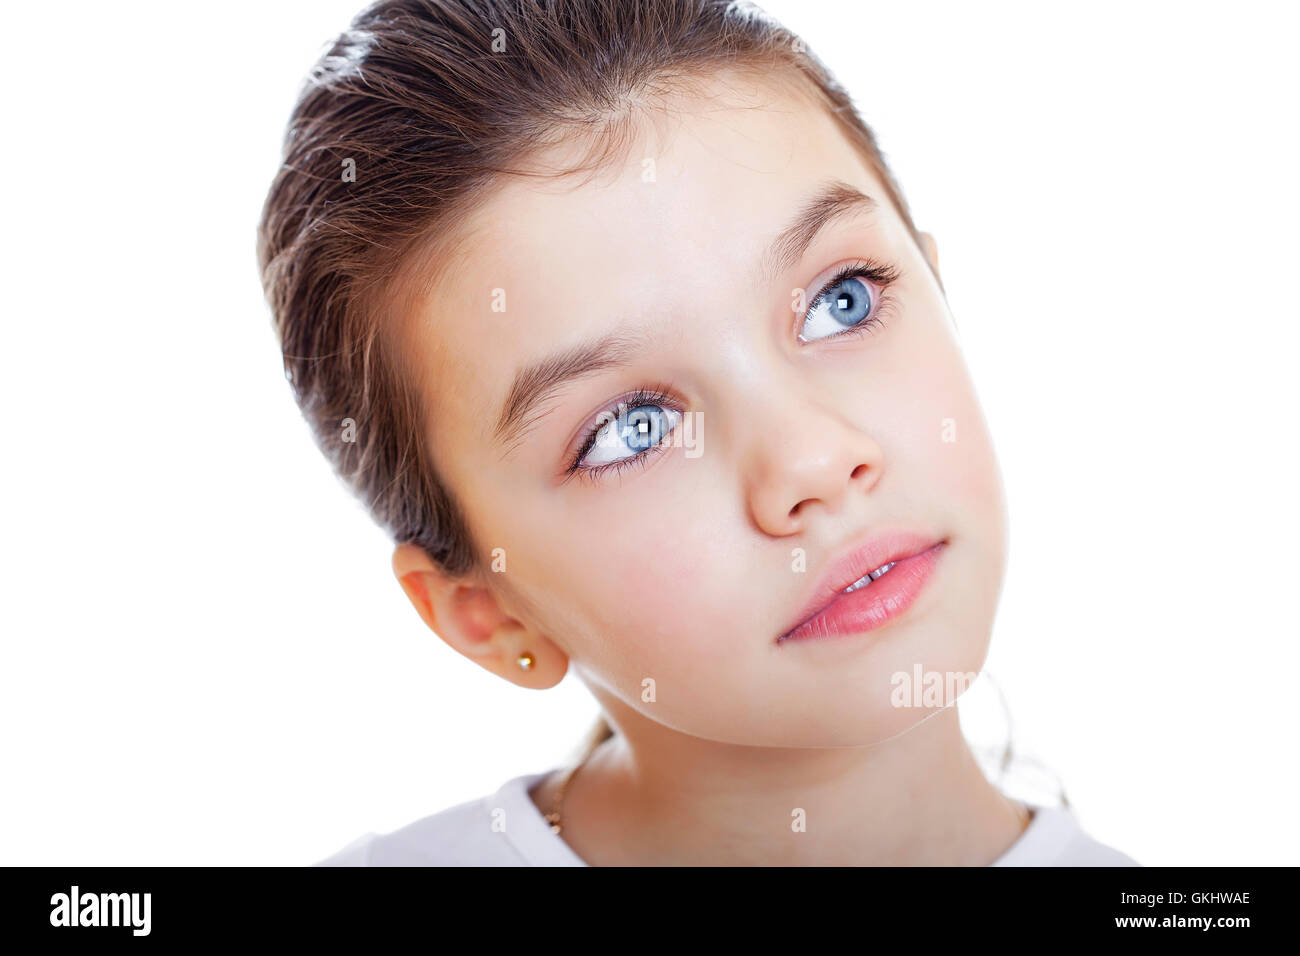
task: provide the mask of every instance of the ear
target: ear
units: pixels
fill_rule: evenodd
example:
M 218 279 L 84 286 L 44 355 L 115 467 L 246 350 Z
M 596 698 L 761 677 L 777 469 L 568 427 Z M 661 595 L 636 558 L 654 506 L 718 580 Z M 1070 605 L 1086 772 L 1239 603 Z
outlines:
M 941 274 L 939 270 L 937 244 L 932 234 L 922 231 L 918 231 L 921 250 L 928 262 L 946 304 L 946 291 Z M 954 317 L 953 322 L 955 328 L 957 323 Z
M 937 244 L 932 234 L 922 231 L 918 233 L 921 241 L 921 247 L 933 270 L 937 279 L 939 276 L 939 270 Z
M 393 571 L 408 598 L 428 628 L 457 652 L 508 681 L 526 687 L 539 689 L 551 687 L 560 682 L 567 671 L 569 656 L 551 640 L 505 612 L 495 591 L 473 576 L 451 578 L 440 569 L 424 550 L 411 543 L 402 543 L 395 549 L 392 560 Z M 526 652 L 534 660 L 527 670 L 520 666 L 519 659 Z

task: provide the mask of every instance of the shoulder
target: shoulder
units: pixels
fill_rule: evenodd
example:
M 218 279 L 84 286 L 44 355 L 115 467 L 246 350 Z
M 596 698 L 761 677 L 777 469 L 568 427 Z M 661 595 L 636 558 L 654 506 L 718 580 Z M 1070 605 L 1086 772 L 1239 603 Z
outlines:
M 386 833 L 367 832 L 312 866 L 322 867 L 375 866 L 501 866 L 544 865 L 558 861 L 547 858 L 561 841 L 553 836 L 528 794 L 530 788 L 547 776 L 549 772 L 522 775 L 509 780 L 493 794 L 463 802 Z
M 312 864 L 315 867 L 335 867 L 364 866 L 368 865 L 369 855 L 371 845 L 378 834 L 370 832 L 358 837 L 329 856 Z
M 1083 830 L 1073 811 L 1066 807 L 1031 805 L 1033 813 L 1030 824 L 1021 837 L 992 866 L 1076 866 L 1099 867 L 1135 867 L 1141 865 L 1126 854 L 1093 838 Z

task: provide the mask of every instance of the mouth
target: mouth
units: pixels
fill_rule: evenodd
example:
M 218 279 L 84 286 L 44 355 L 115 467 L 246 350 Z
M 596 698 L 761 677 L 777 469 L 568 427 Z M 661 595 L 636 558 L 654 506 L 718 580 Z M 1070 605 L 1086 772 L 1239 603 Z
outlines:
M 840 593 L 845 594 L 849 593 L 867 586 L 873 581 L 877 579 L 894 567 L 897 562 L 892 561 L 879 568 L 870 572 L 852 584 L 842 590 Z
M 820 580 L 811 597 L 796 618 L 796 622 L 775 640 L 780 643 L 868 631 L 884 626 L 903 614 L 920 595 L 936 567 L 941 553 L 948 544 L 948 539 L 922 535 L 896 535 L 874 540 L 834 562 Z

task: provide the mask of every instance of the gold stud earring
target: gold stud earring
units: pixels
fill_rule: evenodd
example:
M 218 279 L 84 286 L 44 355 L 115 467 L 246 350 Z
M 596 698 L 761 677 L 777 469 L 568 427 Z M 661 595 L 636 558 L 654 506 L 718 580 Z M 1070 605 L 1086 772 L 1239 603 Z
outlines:
M 517 659 L 517 663 L 521 669 L 526 671 L 531 669 L 535 663 L 535 659 L 530 652 L 525 651 Z

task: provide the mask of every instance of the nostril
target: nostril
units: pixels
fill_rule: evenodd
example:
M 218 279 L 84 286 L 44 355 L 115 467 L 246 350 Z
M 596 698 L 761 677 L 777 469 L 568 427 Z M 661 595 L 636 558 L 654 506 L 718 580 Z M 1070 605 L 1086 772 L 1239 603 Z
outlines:
M 865 464 L 861 464 L 855 468 L 851 474 L 851 479 L 856 480 L 865 475 L 869 468 L 869 465 Z
M 791 518 L 797 518 L 810 502 L 816 502 L 820 499 L 814 498 L 806 498 L 795 504 L 790 510 L 788 516 Z

